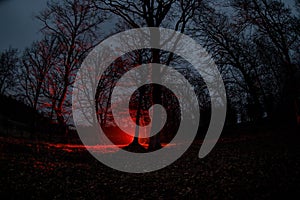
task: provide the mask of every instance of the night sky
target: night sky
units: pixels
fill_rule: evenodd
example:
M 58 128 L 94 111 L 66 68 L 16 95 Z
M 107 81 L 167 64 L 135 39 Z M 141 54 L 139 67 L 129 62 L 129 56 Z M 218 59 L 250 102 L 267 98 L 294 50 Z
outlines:
M 38 14 L 42 9 L 46 7 L 47 0 L 0 0 L 0 51 L 2 51 L 10 46 L 22 49 L 30 45 L 34 41 L 39 39 L 40 37 L 38 33 L 39 29 L 41 26 L 38 21 L 34 19 L 34 16 Z M 290 6 L 294 5 L 294 0 L 284 0 Z
M 41 10 L 46 7 L 47 0 L 0 0 L 0 51 L 6 49 L 10 46 L 19 48 L 23 48 L 29 46 L 34 40 L 38 40 L 39 36 L 38 31 L 41 26 L 38 21 L 33 18 Z

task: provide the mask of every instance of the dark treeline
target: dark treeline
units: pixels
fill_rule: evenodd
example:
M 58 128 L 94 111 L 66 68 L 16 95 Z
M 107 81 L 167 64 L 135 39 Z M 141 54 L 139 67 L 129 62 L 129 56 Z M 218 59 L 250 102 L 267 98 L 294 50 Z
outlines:
M 61 137 L 61 134 L 64 130 L 58 125 L 54 123 L 50 118 L 46 117 L 45 113 L 36 110 L 20 101 L 16 100 L 12 97 L 4 96 L 0 95 L 0 125 L 1 135 L 6 136 L 24 137 L 28 137 L 32 139 L 42 138 L 47 139 L 51 139 L 55 137 Z
M 227 125 L 242 123 L 248 123 L 257 126 L 264 123 L 285 128 L 295 128 L 300 121 L 300 1 L 296 0 L 293 10 L 279 0 L 230 0 L 225 3 L 213 1 L 199 0 L 157 0 L 141 1 L 121 0 L 117 1 L 95 0 L 54 0 L 48 2 L 48 7 L 37 15 L 36 19 L 42 23 L 40 31 L 43 37 L 24 50 L 10 48 L 0 54 L 0 94 L 23 103 L 33 111 L 19 117 L 16 121 L 20 121 L 24 118 L 30 119 L 31 132 L 35 132 L 42 116 L 64 128 L 61 132 L 67 132 L 68 124 L 72 124 L 71 99 L 72 87 L 77 71 L 88 52 L 108 36 L 118 32 L 132 28 L 147 27 L 161 27 L 173 29 L 188 35 L 196 40 L 208 50 L 215 60 L 223 77 L 227 93 L 228 102 Z M 171 53 L 155 50 L 149 50 L 141 52 L 133 52 L 122 59 L 116 60 L 113 65 L 124 66 L 135 66 L 142 63 L 159 62 L 164 64 L 177 66 L 182 74 L 186 76 L 193 74 L 191 69 L 182 67 L 188 65 Z M 107 71 L 107 77 L 99 82 L 98 89 L 102 91 L 96 95 L 99 119 L 101 124 L 109 124 L 111 113 L 109 102 L 114 84 L 120 74 L 131 68 L 119 67 L 120 71 Z M 208 124 L 210 102 L 205 85 L 201 78 L 191 77 L 201 104 L 203 124 Z M 135 102 L 139 105 L 146 101 L 136 95 Z M 156 148 L 157 137 L 153 141 L 153 148 Z M 133 108 L 138 109 L 138 105 Z

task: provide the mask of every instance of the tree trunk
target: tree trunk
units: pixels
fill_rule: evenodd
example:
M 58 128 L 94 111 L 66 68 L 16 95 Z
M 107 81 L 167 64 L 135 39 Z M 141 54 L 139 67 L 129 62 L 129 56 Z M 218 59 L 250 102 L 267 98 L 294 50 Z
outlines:
M 153 151 L 161 148 L 160 137 L 160 133 L 158 133 L 149 138 L 149 145 L 148 149 L 149 151 Z M 161 104 L 161 98 L 162 98 L 161 94 L 161 90 L 159 89 L 154 90 L 153 86 L 151 89 L 152 97 L 152 105 L 157 104 Z M 151 77 L 154 83 L 155 82 L 161 82 L 162 76 L 160 69 L 160 68 L 153 67 L 152 70 Z M 151 40 L 152 46 L 159 46 L 160 42 L 160 34 L 158 30 L 154 30 L 156 31 L 151 31 Z M 161 122 L 161 112 L 156 109 L 153 110 L 152 126 L 158 126 Z M 152 49 L 152 63 L 160 63 L 160 50 L 158 49 Z
M 279 103 L 275 109 L 273 120 L 272 120 L 275 126 L 275 127 L 294 130 L 297 126 L 297 113 L 296 109 L 295 104 L 296 97 L 294 80 L 290 79 L 291 80 L 287 80 L 283 88 L 281 98 Z

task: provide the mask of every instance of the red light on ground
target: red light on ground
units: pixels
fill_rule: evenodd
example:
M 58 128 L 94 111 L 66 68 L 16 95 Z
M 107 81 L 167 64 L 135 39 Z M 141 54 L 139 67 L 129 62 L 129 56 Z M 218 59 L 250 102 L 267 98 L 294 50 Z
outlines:
M 124 132 L 120 129 L 117 127 L 110 127 L 108 128 L 103 128 L 103 130 L 110 141 L 117 145 L 126 145 L 130 144 L 133 140 L 133 136 L 130 135 Z

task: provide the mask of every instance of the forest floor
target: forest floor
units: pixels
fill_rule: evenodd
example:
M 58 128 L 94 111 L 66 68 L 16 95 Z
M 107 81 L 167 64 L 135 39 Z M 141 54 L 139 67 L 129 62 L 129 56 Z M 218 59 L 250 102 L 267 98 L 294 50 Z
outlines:
M 21 139 L 0 137 L 0 187 L 1 199 L 180 199 L 184 198 L 193 199 L 266 199 L 291 198 L 296 199 L 296 194 L 300 199 L 300 134 L 291 134 L 283 132 L 279 134 L 266 132 L 254 135 L 248 134 L 243 134 L 227 137 L 222 137 L 210 154 L 203 159 L 199 159 L 197 155 L 202 141 L 197 140 L 182 157 L 166 168 L 153 172 L 141 174 L 133 174 L 116 171 L 102 164 L 89 154 L 85 148 L 78 146 L 44 143 Z M 106 148 L 102 153 L 113 153 L 110 148 Z

